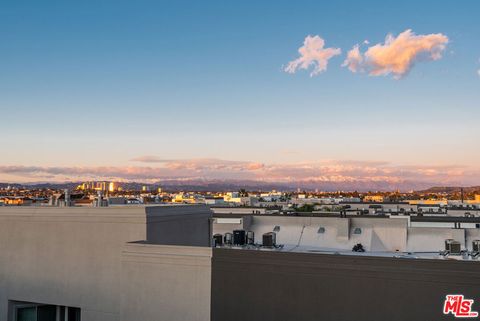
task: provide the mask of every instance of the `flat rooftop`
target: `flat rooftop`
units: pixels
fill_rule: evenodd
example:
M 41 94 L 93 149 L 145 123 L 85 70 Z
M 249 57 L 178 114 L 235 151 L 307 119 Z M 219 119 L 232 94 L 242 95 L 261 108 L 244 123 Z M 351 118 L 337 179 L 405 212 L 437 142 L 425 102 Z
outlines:
M 480 239 L 479 218 L 449 217 L 438 218 L 434 217 L 384 216 L 371 215 L 367 216 L 313 215 L 237 215 L 214 215 L 213 234 L 233 233 L 234 230 L 244 230 L 253 232 L 255 238 L 251 245 L 243 246 L 225 245 L 221 247 L 236 250 L 269 251 L 366 256 L 415 259 L 457 260 L 479 262 L 474 249 L 474 242 Z M 458 242 L 462 253 L 445 255 L 445 240 L 453 239 Z M 263 235 L 271 232 L 275 233 L 275 247 L 261 247 Z M 360 243 L 365 252 L 356 252 L 352 250 Z
M 367 257 L 383 257 L 403 259 L 416 259 L 437 260 L 470 261 L 480 263 L 480 257 L 474 257 L 468 254 L 468 253 L 460 255 L 442 255 L 441 251 L 433 252 L 405 252 L 375 251 L 357 252 L 340 249 L 306 246 L 284 245 L 280 245 L 275 248 L 247 245 L 247 246 L 224 245 L 217 248 L 236 250 L 256 251 L 279 252 L 287 252 L 332 255 L 360 256 Z

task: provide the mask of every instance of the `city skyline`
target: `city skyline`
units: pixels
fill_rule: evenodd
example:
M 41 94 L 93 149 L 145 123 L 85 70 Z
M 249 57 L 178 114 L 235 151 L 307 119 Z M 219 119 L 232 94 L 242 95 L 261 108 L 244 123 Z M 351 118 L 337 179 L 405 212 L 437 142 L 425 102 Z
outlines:
M 474 1 L 457 3 L 369 2 L 361 4 L 344 2 L 343 6 L 311 2 L 296 7 L 287 2 L 226 4 L 221 2 L 169 4 L 145 1 L 133 4 L 125 1 L 71 4 L 47 1 L 2 4 L 0 28 L 0 95 L 2 99 L 0 182 L 70 181 L 92 179 L 151 181 L 166 179 L 254 180 L 272 182 L 350 182 L 364 186 L 381 182 L 400 186 L 421 184 L 442 185 L 480 185 L 478 129 L 480 91 L 480 31 L 476 26 L 479 4 Z

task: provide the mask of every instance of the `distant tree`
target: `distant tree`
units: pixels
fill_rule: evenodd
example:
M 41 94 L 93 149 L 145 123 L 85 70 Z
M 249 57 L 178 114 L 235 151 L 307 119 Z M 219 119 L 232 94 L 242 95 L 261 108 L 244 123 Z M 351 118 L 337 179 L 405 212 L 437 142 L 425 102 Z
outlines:
M 296 210 L 299 212 L 310 212 L 314 211 L 315 207 L 315 205 L 313 204 L 303 204 L 303 205 L 299 207 L 298 206 Z

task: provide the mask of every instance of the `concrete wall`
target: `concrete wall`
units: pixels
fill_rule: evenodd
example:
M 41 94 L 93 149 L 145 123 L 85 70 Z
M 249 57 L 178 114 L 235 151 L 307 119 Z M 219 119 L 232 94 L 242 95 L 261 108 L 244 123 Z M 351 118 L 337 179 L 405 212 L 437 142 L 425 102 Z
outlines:
M 264 214 L 267 212 L 267 208 L 257 207 L 213 207 L 212 205 L 211 209 L 213 213 L 224 214 Z
M 121 252 L 126 241 L 145 239 L 145 209 L 141 207 L 89 208 L 46 208 L 24 207 L 2 207 L 0 211 L 0 320 L 6 320 L 8 304 L 9 300 L 23 301 L 79 307 L 82 309 L 82 321 L 113 321 L 119 319 L 120 305 L 120 292 Z
M 213 250 L 212 273 L 212 321 L 268 321 L 284 320 L 307 321 L 357 321 L 454 320 L 453 316 L 444 316 L 442 312 L 445 294 L 464 294 L 467 298 L 475 300 L 474 309 L 479 312 L 480 304 L 478 262 L 468 262 L 433 260 L 419 260 L 372 257 L 243 250 L 235 250 L 217 248 Z
M 160 320 L 173 321 L 210 321 L 211 265 L 212 248 L 203 247 L 173 246 L 143 244 L 127 244 L 124 249 L 122 257 L 122 275 L 121 279 L 122 287 L 121 292 L 122 300 L 120 321 L 156 321 Z

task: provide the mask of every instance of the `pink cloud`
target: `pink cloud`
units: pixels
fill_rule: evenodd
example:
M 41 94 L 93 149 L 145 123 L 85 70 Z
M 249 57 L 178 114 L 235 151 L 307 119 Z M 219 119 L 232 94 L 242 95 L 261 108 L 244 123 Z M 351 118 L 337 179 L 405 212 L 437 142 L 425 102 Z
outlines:
M 355 73 L 358 72 L 363 71 L 363 67 L 364 59 L 359 49 L 359 45 L 357 44 L 347 53 L 347 57 L 345 61 L 343 62 L 342 66 L 344 67 L 348 67 L 349 70 Z
M 366 72 L 370 75 L 377 76 L 392 74 L 394 78 L 398 79 L 407 74 L 417 62 L 426 61 L 432 61 L 440 59 L 449 41 L 448 37 L 441 33 L 422 35 L 416 35 L 412 30 L 408 29 L 400 34 L 396 37 L 391 34 L 386 36 L 385 43 L 381 44 L 377 44 L 368 48 L 366 52 L 362 54 L 359 49 L 359 45 L 356 45 L 348 52 L 347 57 L 342 66 L 347 67 L 353 72 Z
M 310 74 L 310 76 L 315 76 L 327 70 L 328 62 L 332 57 L 341 54 L 341 49 L 337 48 L 325 48 L 325 41 L 319 36 L 311 36 L 309 35 L 305 38 L 303 46 L 298 49 L 300 57 L 288 63 L 288 64 L 284 69 L 285 72 L 294 73 L 301 68 L 306 70 L 313 66 L 313 70 Z
M 266 164 L 254 162 L 212 159 L 162 160 L 158 159 L 158 166 L 134 166 L 118 167 L 100 166 L 96 167 L 80 166 L 69 167 L 55 166 L 0 166 L 0 181 L 6 177 L 16 177 L 22 181 L 45 181 L 109 180 L 128 181 L 139 181 L 152 182 L 174 180 L 190 181 L 195 180 L 215 180 L 232 181 L 245 180 L 263 182 L 294 184 L 308 183 L 321 185 L 326 184 L 350 184 L 347 186 L 358 186 L 364 188 L 368 186 L 409 186 L 413 184 L 433 185 L 438 184 L 467 184 L 475 185 L 480 179 L 480 171 L 476 169 L 466 168 L 459 166 L 406 166 L 396 165 L 384 162 L 352 161 L 338 161 L 334 160 L 291 164 Z M 150 163 L 151 159 L 146 160 Z

